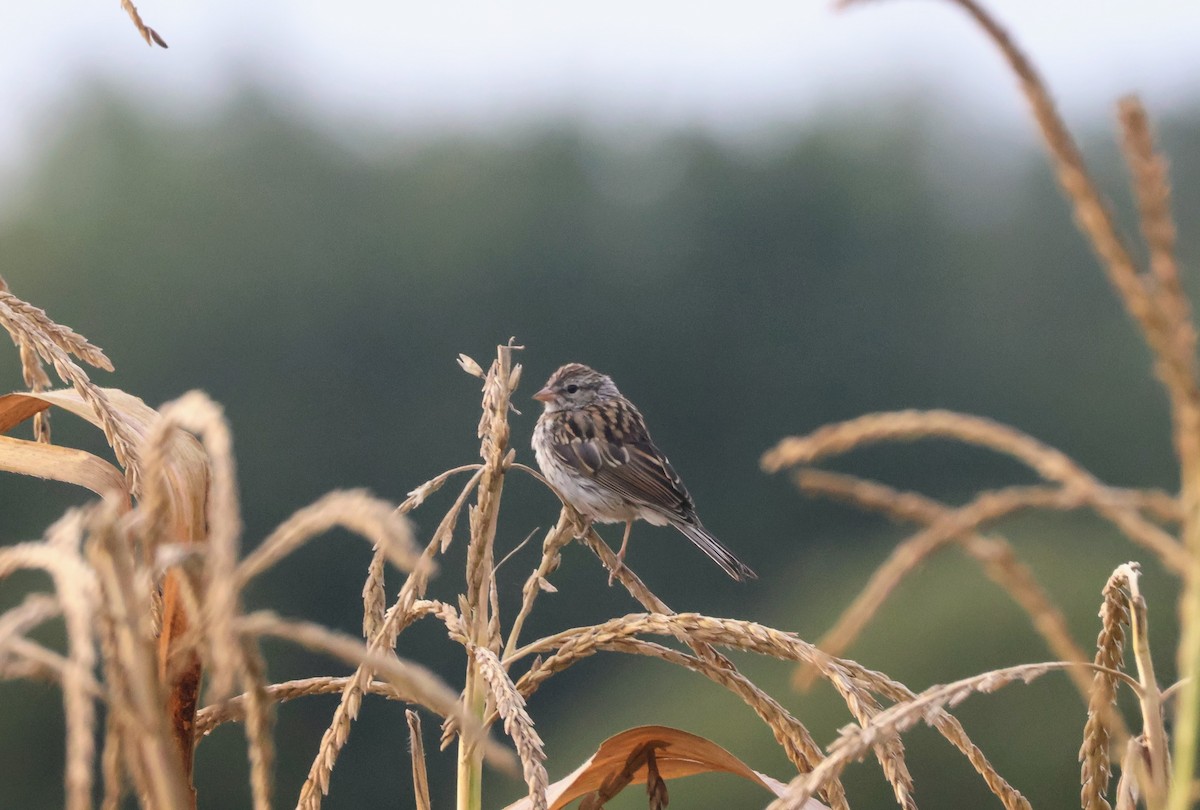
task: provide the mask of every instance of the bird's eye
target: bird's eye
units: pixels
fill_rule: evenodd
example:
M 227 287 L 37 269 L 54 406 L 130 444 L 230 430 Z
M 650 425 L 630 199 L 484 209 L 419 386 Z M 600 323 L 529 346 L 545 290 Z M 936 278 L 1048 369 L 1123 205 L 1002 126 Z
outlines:
M 565 389 L 568 394 L 573 394 L 578 392 L 579 386 L 575 384 L 569 384 Z

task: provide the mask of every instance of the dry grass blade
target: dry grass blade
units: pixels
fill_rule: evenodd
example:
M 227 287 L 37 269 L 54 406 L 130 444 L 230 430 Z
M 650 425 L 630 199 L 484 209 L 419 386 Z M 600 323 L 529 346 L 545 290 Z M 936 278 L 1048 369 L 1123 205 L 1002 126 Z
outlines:
M 109 689 L 110 709 L 117 717 L 123 736 L 122 746 L 130 758 L 129 769 L 141 793 L 147 794 L 150 802 L 159 807 L 192 807 L 196 803 L 182 763 L 179 746 L 164 710 L 167 699 L 157 665 L 150 599 L 153 584 L 148 569 L 138 566 L 134 560 L 128 535 L 115 507 L 106 503 L 91 519 L 88 557 L 103 594 L 100 626 L 106 640 L 105 671 Z
M 1107 487 L 1063 453 L 1010 426 L 981 417 L 942 410 L 910 410 L 867 415 L 822 427 L 808 436 L 786 438 L 762 456 L 761 465 L 768 472 L 776 472 L 789 467 L 807 464 L 863 446 L 888 441 L 912 441 L 931 438 L 951 439 L 987 448 L 1022 462 L 1048 481 L 1058 483 L 1111 522 L 1131 540 L 1151 550 L 1174 572 L 1185 573 L 1191 564 L 1189 555 L 1173 537 L 1143 516 L 1122 492 Z
M 65 618 L 69 652 L 68 662 L 62 673 L 63 698 L 67 727 L 65 785 L 67 810 L 79 810 L 90 807 L 93 776 L 95 709 L 93 703 L 94 682 L 92 676 L 96 661 L 95 641 L 92 632 L 92 617 L 99 601 L 95 580 L 78 553 L 78 538 L 82 535 L 83 515 L 78 512 L 70 512 L 47 531 L 48 543 L 24 543 L 0 549 L 0 580 L 19 569 L 40 569 L 52 576 L 59 605 Z
M 281 703 L 307 696 L 340 693 L 351 680 L 351 676 L 318 676 L 267 685 L 263 691 L 266 701 L 273 703 Z M 241 694 L 201 708 L 196 715 L 194 731 L 198 739 L 208 735 L 218 726 L 230 722 L 240 722 L 246 718 L 248 694 Z M 379 695 L 392 700 L 414 702 L 413 696 L 406 692 L 399 692 L 392 683 L 385 681 L 370 681 L 362 688 L 365 693 Z
M 169 47 L 157 32 L 143 22 L 137 9 L 130 0 L 121 0 L 121 5 L 128 15 L 141 35 L 148 45 L 152 46 L 156 44 L 165 49 Z
M 93 401 L 77 390 L 59 390 L 34 393 L 13 393 L 0 397 L 0 434 L 49 406 L 59 407 L 103 429 L 107 419 L 116 422 L 124 444 L 112 444 L 119 462 L 124 457 L 136 459 L 135 467 L 126 467 L 126 473 L 136 482 L 132 491 L 147 501 L 155 496 L 154 485 L 140 486 L 145 477 L 165 476 L 170 494 L 187 493 L 187 499 L 194 499 L 194 493 L 199 491 L 201 504 L 207 480 L 207 459 L 197 443 L 164 421 L 159 412 L 148 406 L 140 399 L 118 389 L 95 389 L 103 399 L 103 412 L 99 412 Z M 98 467 L 91 477 L 100 480 L 110 480 L 113 474 Z M 184 511 L 184 504 L 172 501 L 169 508 Z
M 0 436 L 0 471 L 58 481 L 82 487 L 102 496 L 111 492 L 127 492 L 124 476 L 108 462 L 90 453 L 76 449 Z
M 523 774 L 529 789 L 530 810 L 547 810 L 547 799 L 548 779 L 544 764 L 545 759 L 544 744 L 534 727 L 533 721 L 527 712 L 524 699 L 512 683 L 499 659 L 492 650 L 476 646 L 472 652 L 499 714 L 503 720 L 505 731 L 515 743 L 522 765 Z
M 194 756 L 194 721 L 202 679 L 201 650 L 207 652 L 208 638 L 203 636 L 205 616 L 197 593 L 206 590 L 199 568 L 207 563 L 194 551 L 207 541 L 210 530 L 210 486 L 214 473 L 224 469 L 210 467 L 210 458 L 196 438 L 179 428 L 171 412 L 178 405 L 164 405 L 165 416 L 146 408 L 129 407 L 144 438 L 141 450 L 143 484 L 131 538 L 138 546 L 141 564 L 155 571 L 166 569 L 157 588 L 151 592 L 151 609 L 156 613 L 158 673 L 167 691 L 167 709 L 186 779 L 191 779 Z M 237 508 L 237 504 L 222 503 L 221 509 Z
M 31 392 L 27 393 L 12 393 L 0 397 L 0 434 L 6 433 L 14 427 L 48 408 L 51 404 L 43 400 L 38 396 L 41 392 Z
M 215 700 L 232 694 L 240 673 L 246 670 L 242 645 L 233 627 L 239 610 L 239 583 L 236 573 L 242 527 L 231 433 L 220 406 L 202 392 L 192 391 L 161 407 L 162 420 L 146 444 L 158 447 L 177 427 L 199 435 L 208 459 L 209 477 L 205 515 L 207 530 L 205 537 L 203 617 L 205 636 L 209 644 L 211 667 L 209 690 Z
M 268 611 L 260 611 L 239 618 L 236 625 L 239 631 L 254 637 L 268 635 L 287 640 L 315 651 L 323 652 L 359 667 L 359 671 L 372 670 L 390 683 L 395 691 L 412 696 L 412 702 L 418 703 L 443 716 L 454 717 L 464 730 L 463 736 L 470 744 L 479 746 L 484 756 L 497 767 L 511 769 L 513 757 L 508 750 L 487 739 L 485 730 L 477 719 L 465 714 L 456 694 L 436 675 L 423 666 L 372 650 L 356 639 L 312 623 L 285 620 Z M 352 678 L 346 689 L 355 683 Z
M 61 687 L 66 677 L 74 676 L 78 680 L 81 690 L 94 700 L 104 699 L 105 690 L 91 673 L 79 673 L 78 668 L 70 659 L 27 638 L 18 636 L 8 640 L 4 653 L 0 660 L 0 679 L 22 679 L 52 683 Z
M 944 531 L 922 532 L 896 547 L 887 561 L 876 570 L 871 580 L 829 633 L 817 643 L 824 650 L 834 655 L 842 654 L 902 579 L 912 573 L 918 565 L 950 541 L 957 541 L 965 552 L 983 566 L 985 573 L 1005 590 L 1028 614 L 1034 626 L 1058 659 L 1085 662 L 1087 657 L 1071 636 L 1064 616 L 1028 568 L 1017 559 L 1010 545 L 1000 538 L 982 536 L 970 530 L 952 536 Z M 794 478 L 800 490 L 843 500 L 862 508 L 880 512 L 892 518 L 934 526 L 955 521 L 953 509 L 917 493 L 899 491 L 875 482 L 817 470 L 798 470 Z M 1020 508 L 1073 508 L 1078 499 L 1065 491 L 1042 488 L 1000 491 L 1026 502 Z M 1091 680 L 1079 669 L 1068 672 L 1085 702 L 1089 699 Z M 811 682 L 812 668 L 797 670 L 795 684 L 802 689 Z
M 921 722 L 933 723 L 944 709 L 954 707 L 972 694 L 992 692 L 1016 682 L 1030 683 L 1049 672 L 1066 670 L 1079 664 L 1071 662 L 1050 662 L 1022 665 L 990 671 L 946 685 L 935 686 L 916 695 L 911 699 L 894 705 L 879 713 L 863 726 L 847 726 L 828 748 L 829 754 L 812 772 L 798 776 L 789 784 L 786 793 L 769 806 L 767 810 L 794 810 L 801 807 L 829 779 L 839 775 L 849 763 L 861 759 L 881 740 L 909 729 Z M 1137 690 L 1137 684 L 1122 673 L 1116 674 Z
M 243 588 L 256 576 L 277 563 L 310 539 L 338 526 L 360 535 L 374 544 L 394 566 L 403 571 L 413 571 L 420 555 L 408 521 L 394 510 L 392 505 L 361 490 L 330 492 L 314 503 L 297 511 L 283 523 L 237 566 L 236 577 L 238 587 Z
M 414 799 L 416 810 L 432 810 L 432 806 L 425 760 L 425 755 L 420 718 L 417 712 L 410 709 L 405 712 L 409 729 L 414 790 Z

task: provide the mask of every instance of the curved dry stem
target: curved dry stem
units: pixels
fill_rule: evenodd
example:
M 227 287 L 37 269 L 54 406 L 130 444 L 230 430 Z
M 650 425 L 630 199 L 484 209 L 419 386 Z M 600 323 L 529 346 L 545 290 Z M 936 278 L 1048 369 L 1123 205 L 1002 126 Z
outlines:
M 682 631 L 696 643 L 727 646 L 798 663 L 811 663 L 834 687 L 855 716 L 869 716 L 876 704 L 872 691 L 894 701 L 911 700 L 914 694 L 900 683 L 849 660 L 834 657 L 792 634 L 747 621 L 723 619 L 687 613 L 667 616 L 655 614 L 633 614 L 596 625 L 564 631 L 528 644 L 514 652 L 511 660 L 577 645 L 582 647 L 645 633 L 676 636 Z M 956 719 L 944 712 L 932 711 L 930 723 L 950 742 L 964 754 L 1007 808 L 1028 808 L 1024 798 L 995 772 L 982 753 L 970 740 Z
M 768 810 L 799 810 L 827 780 L 839 775 L 849 763 L 860 759 L 882 739 L 907 730 L 923 721 L 929 723 L 938 713 L 955 706 L 971 695 L 982 692 L 990 693 L 1018 681 L 1028 684 L 1049 672 L 1066 670 L 1080 665 L 1073 662 L 1048 662 L 1022 665 L 995 670 L 948 684 L 935 686 L 881 712 L 864 725 L 846 727 L 828 748 L 829 754 L 812 772 L 798 776 L 789 785 L 786 793 L 768 806 Z M 1132 687 L 1138 689 L 1137 683 L 1123 673 L 1114 673 Z
M 390 503 L 372 496 L 362 489 L 329 492 L 312 504 L 297 511 L 275 529 L 236 569 L 237 588 L 243 589 L 252 579 L 277 563 L 309 540 L 337 527 L 344 528 L 373 543 L 393 565 L 402 571 L 413 571 L 420 554 L 409 523 Z
M 739 672 L 715 664 L 710 660 L 687 654 L 656 643 L 634 638 L 617 638 L 610 640 L 565 647 L 537 663 L 517 681 L 516 688 L 527 699 L 549 678 L 598 652 L 607 651 L 658 658 L 672 665 L 683 667 L 703 675 L 738 696 L 770 727 L 775 738 L 798 771 L 807 772 L 824 756 L 805 726 L 772 697 Z M 848 810 L 845 794 L 840 782 L 836 780 L 827 785 L 823 798 L 835 810 Z
M 1131 540 L 1155 553 L 1168 568 L 1177 573 L 1184 574 L 1191 564 L 1189 555 L 1173 537 L 1148 520 L 1117 490 L 1108 488 L 1063 453 L 1014 428 L 986 418 L 942 410 L 921 411 L 909 410 L 867 415 L 822 427 L 807 436 L 785 438 L 763 456 L 761 462 L 765 471 L 774 472 L 790 467 L 812 463 L 822 458 L 847 452 L 858 447 L 886 441 L 911 441 L 930 438 L 950 439 L 987 448 L 1021 461 L 1047 480 L 1061 485 L 1111 522 Z
M 480 470 L 483 465 L 478 463 L 473 463 L 453 468 L 438 475 L 409 492 L 407 499 L 396 508 L 399 513 L 405 514 L 422 505 L 429 496 L 441 489 L 444 484 L 453 476 L 462 472 Z
M 77 667 L 70 659 L 23 636 L 9 638 L 0 658 L 0 679 L 23 679 L 55 683 L 61 687 L 68 671 L 76 671 Z M 107 694 L 102 684 L 90 673 L 74 673 L 79 679 L 83 689 L 92 700 L 104 701 Z
M 812 464 L 826 457 L 840 455 L 862 446 L 889 441 L 912 441 L 934 438 L 950 439 L 986 448 L 1020 461 L 1046 480 L 1066 484 L 1088 475 L 1065 454 L 1010 426 L 982 417 L 945 410 L 917 410 L 872 413 L 841 422 L 827 424 L 806 436 L 786 437 L 762 456 L 761 465 L 766 472 L 773 473 L 788 467 Z
M 953 0 L 975 20 L 999 48 L 1020 81 L 1044 137 L 1064 191 L 1073 204 L 1077 224 L 1093 245 L 1124 305 L 1136 321 L 1155 358 L 1155 369 L 1170 399 L 1174 443 L 1181 468 L 1181 499 L 1187 519 L 1182 536 L 1194 556 L 1200 553 L 1200 390 L 1195 354 L 1196 332 L 1189 305 L 1178 283 L 1165 168 L 1155 156 L 1151 137 L 1138 101 L 1123 102 L 1121 114 L 1126 136 L 1125 150 L 1130 162 L 1141 215 L 1141 226 L 1151 251 L 1150 273 L 1141 273 L 1118 231 L 1110 207 L 1092 181 L 1078 149 L 1033 66 L 1008 35 L 974 0 Z M 1200 564 L 1190 567 L 1183 557 L 1168 562 L 1169 567 L 1186 579 L 1179 607 L 1183 627 L 1178 652 L 1179 670 L 1190 686 L 1183 688 L 1177 712 L 1173 786 L 1168 801 L 1172 810 L 1182 810 L 1192 803 L 1197 753 L 1200 745 L 1200 684 L 1193 677 L 1200 668 Z M 1149 538 L 1133 521 L 1124 526 L 1112 515 L 1107 515 L 1138 543 Z
M 1035 628 L 1058 659 L 1083 662 L 1089 658 L 1071 636 L 1065 616 L 1004 539 L 982 536 L 970 530 L 957 534 L 920 532 L 895 548 L 888 560 L 875 570 L 870 581 L 832 629 L 817 644 L 831 654 L 842 655 L 896 587 L 926 559 L 949 542 L 958 542 L 965 552 L 980 563 L 986 574 L 1004 589 L 1026 612 Z M 952 519 L 956 510 L 917 493 L 898 491 L 876 482 L 818 470 L 800 470 L 794 475 L 797 486 L 803 491 L 835 498 L 897 519 L 935 526 Z M 1078 499 L 1062 491 L 1045 488 L 1023 488 L 999 491 L 1025 503 L 1018 508 L 1074 508 Z M 1091 690 L 1091 680 L 1081 669 L 1068 672 L 1086 704 Z M 802 689 L 811 682 L 811 668 L 796 672 L 795 684 Z
M 929 526 L 895 548 L 888 560 L 876 569 L 870 580 L 828 633 L 819 641 L 820 647 L 836 655 L 846 650 L 902 580 L 932 553 L 946 544 L 974 531 L 982 525 L 1023 509 L 1034 507 L 1069 509 L 1079 505 L 1079 497 L 1074 493 L 1022 487 L 983 494 L 965 506 L 949 511 Z
M 281 703 L 308 696 L 340 693 L 351 680 L 351 676 L 317 676 L 267 685 L 263 691 L 263 698 L 270 703 Z M 248 693 L 244 693 L 204 707 L 197 711 L 194 730 L 198 741 L 210 734 L 219 726 L 226 723 L 244 721 L 247 711 Z M 398 691 L 395 685 L 388 681 L 374 680 L 366 683 L 363 688 L 364 693 L 382 696 L 392 700 L 413 702 L 413 696 L 409 693 Z
M 607 570 L 615 573 L 615 577 L 648 612 L 672 616 L 678 615 L 651 591 L 629 567 L 618 560 L 616 555 L 597 533 L 594 527 L 590 527 L 581 539 L 600 559 Z M 737 670 L 732 662 L 704 642 L 690 637 L 681 626 L 671 625 L 673 634 L 682 642 L 686 644 L 699 656 L 732 670 Z
M 392 656 L 373 651 L 357 639 L 314 623 L 284 619 L 269 611 L 258 611 L 239 618 L 234 625 L 239 632 L 251 637 L 272 636 L 293 642 L 308 649 L 328 654 L 355 666 L 366 665 L 390 682 L 396 690 L 411 695 L 414 701 L 440 714 L 458 717 L 461 723 L 464 719 L 467 738 L 477 741 L 482 738 L 482 728 L 478 721 L 466 717 L 458 701 L 458 696 L 434 673 L 421 665 Z
M 34 593 L 26 596 L 22 603 L 0 615 L 0 659 L 4 655 L 8 645 L 12 640 L 22 637 L 32 629 L 45 622 L 62 614 L 61 602 L 56 597 L 43 593 Z

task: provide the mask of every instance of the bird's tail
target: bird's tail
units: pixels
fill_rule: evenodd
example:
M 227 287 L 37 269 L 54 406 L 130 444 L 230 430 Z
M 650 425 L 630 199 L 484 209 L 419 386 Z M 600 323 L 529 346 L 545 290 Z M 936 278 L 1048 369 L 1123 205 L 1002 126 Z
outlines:
M 740 560 L 705 529 L 700 524 L 674 523 L 676 527 L 701 550 L 720 566 L 732 579 L 739 581 L 757 579 L 757 574 Z

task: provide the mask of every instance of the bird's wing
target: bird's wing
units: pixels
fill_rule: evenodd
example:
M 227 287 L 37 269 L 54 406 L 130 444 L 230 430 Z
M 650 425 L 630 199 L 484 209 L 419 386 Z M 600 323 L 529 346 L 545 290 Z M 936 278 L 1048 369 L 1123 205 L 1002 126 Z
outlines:
M 632 503 L 653 509 L 673 520 L 688 522 L 695 521 L 694 503 L 678 475 L 650 437 L 640 413 L 630 405 L 613 409 L 609 403 L 601 403 L 563 416 L 555 436 L 553 452 L 566 464 Z

